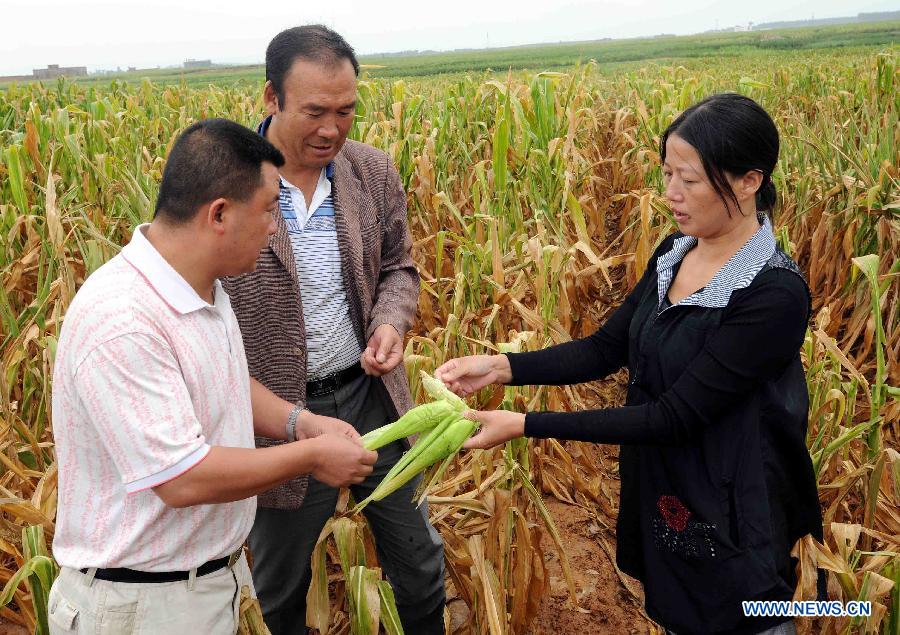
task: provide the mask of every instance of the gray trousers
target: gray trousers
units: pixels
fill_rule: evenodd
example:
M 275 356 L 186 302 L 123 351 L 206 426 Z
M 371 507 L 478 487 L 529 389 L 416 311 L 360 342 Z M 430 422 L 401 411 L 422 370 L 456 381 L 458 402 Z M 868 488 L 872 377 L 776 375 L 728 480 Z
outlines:
M 259 508 L 249 539 L 253 562 L 252 575 L 266 623 L 273 635 L 306 634 L 306 596 L 311 580 L 310 557 L 322 528 L 335 511 L 339 491 L 310 478 L 308 491 L 301 507 L 295 510 Z M 379 563 L 393 588 L 400 618 L 406 633 L 413 635 L 444 634 L 443 609 L 445 601 L 443 541 L 427 519 L 427 503 L 417 508 L 411 500 L 420 479 L 415 479 L 381 501 L 370 503 L 363 511 L 373 531 Z M 351 424 L 362 434 L 390 422 L 393 418 L 394 409 L 382 381 L 363 375 L 329 395 L 308 399 L 307 407 L 314 413 L 339 418 Z M 372 474 L 362 483 L 350 488 L 357 503 L 370 494 L 407 448 L 405 442 L 397 441 L 378 450 L 378 458 Z

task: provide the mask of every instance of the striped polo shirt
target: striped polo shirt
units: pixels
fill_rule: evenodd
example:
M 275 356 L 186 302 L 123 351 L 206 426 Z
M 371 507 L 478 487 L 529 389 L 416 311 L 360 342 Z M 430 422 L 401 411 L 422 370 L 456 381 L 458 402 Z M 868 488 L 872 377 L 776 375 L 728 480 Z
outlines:
M 306 335 L 307 351 L 307 381 L 316 380 L 345 369 L 358 362 L 362 352 L 349 311 L 349 305 L 343 280 L 332 193 L 334 165 L 332 161 L 321 172 L 312 200 L 308 204 L 301 190 L 282 177 L 279 204 L 281 214 L 285 221 L 295 260 Z M 256 131 L 264 137 L 273 117 L 269 116 L 260 123 Z
M 349 311 L 349 304 L 344 285 L 332 194 L 333 163 L 322 169 L 315 192 L 308 206 L 301 190 L 281 177 L 280 210 L 286 224 L 296 263 L 307 341 L 307 381 L 316 380 L 349 367 L 358 361 L 362 352 Z

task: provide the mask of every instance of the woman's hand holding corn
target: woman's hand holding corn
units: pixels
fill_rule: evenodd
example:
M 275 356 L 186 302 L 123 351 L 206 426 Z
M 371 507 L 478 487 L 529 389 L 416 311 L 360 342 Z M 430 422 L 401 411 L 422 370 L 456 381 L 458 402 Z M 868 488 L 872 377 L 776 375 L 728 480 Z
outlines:
M 511 381 L 512 375 L 508 358 L 504 355 L 474 355 L 453 359 L 446 362 L 435 371 L 434 376 L 446 384 L 449 389 L 460 396 L 466 396 L 491 384 L 505 384 Z
M 503 410 L 493 411 L 467 411 L 464 416 L 480 424 L 480 429 L 463 444 L 463 449 L 469 450 L 474 449 L 488 449 L 502 444 L 510 440 L 524 435 L 525 414 Z

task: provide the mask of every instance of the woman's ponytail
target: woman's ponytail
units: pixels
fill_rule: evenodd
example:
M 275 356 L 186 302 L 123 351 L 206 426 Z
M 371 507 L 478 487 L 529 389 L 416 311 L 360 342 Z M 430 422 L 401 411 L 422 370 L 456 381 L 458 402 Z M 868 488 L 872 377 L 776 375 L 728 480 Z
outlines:
M 770 176 L 766 173 L 762 184 L 756 194 L 756 207 L 757 211 L 765 212 L 772 217 L 777 200 L 777 192 Z

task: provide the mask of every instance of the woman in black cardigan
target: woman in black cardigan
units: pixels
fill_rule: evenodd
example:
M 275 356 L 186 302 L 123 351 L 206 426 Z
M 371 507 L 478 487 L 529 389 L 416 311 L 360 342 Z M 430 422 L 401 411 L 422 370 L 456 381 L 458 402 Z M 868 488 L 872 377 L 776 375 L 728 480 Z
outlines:
M 679 231 L 664 239 L 649 261 L 646 272 L 621 306 L 594 335 L 534 352 L 491 356 L 481 355 L 450 360 L 435 372 L 453 391 L 465 396 L 491 383 L 515 385 L 563 385 L 600 379 L 627 365 L 630 379 L 625 407 L 575 412 L 474 412 L 482 430 L 467 442 L 466 448 L 489 448 L 522 435 L 620 444 L 621 495 L 617 532 L 617 566 L 644 583 L 647 614 L 677 635 L 706 633 L 787 634 L 795 632 L 790 617 L 745 617 L 742 600 L 791 600 L 796 584 L 791 546 L 806 534 L 822 539 L 822 523 L 814 475 L 806 444 L 808 394 L 799 354 L 810 315 L 809 290 L 797 266 L 777 247 L 769 218 L 777 197 L 771 178 L 778 157 L 778 131 L 768 114 L 753 100 L 737 94 L 717 94 L 693 105 L 668 126 L 660 143 L 667 198 Z

